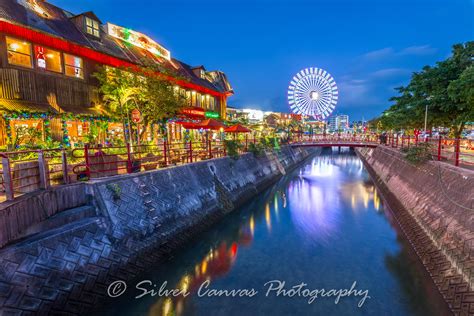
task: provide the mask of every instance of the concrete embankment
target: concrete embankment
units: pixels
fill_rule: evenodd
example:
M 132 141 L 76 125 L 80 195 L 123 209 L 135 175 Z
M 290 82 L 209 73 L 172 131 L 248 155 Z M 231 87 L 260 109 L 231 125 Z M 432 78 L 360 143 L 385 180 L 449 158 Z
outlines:
M 458 168 L 442 163 L 433 161 L 417 166 L 406 161 L 401 153 L 388 147 L 380 146 L 376 148 L 365 148 L 357 149 L 357 153 L 361 158 L 382 192 L 400 226 L 432 278 L 434 282 L 454 313 L 458 315 L 474 315 L 474 171 Z
M 66 198 L 54 193 L 46 193 L 64 203 L 52 213 L 58 213 L 44 221 L 43 217 L 33 218 L 29 223 L 20 223 L 13 234 L 6 236 L 9 243 L 0 250 L 0 309 L 2 313 L 26 311 L 47 314 L 54 312 L 84 313 L 106 296 L 108 284 L 116 280 L 129 280 L 145 269 L 165 258 L 168 253 L 176 249 L 183 243 L 262 191 L 281 177 L 286 171 L 296 166 L 310 155 L 307 150 L 284 147 L 277 153 L 268 153 L 263 157 L 257 158 L 248 153 L 235 160 L 227 157 L 137 174 L 118 176 L 77 186 L 66 193 L 73 194 L 77 189 L 78 199 Z M 23 208 L 34 209 L 34 204 L 43 201 L 41 197 L 30 196 L 24 197 Z M 18 206 L 3 211 L 11 213 L 17 211 Z M 70 202 L 73 209 L 62 210 Z M 25 239 L 15 240 L 15 235 Z

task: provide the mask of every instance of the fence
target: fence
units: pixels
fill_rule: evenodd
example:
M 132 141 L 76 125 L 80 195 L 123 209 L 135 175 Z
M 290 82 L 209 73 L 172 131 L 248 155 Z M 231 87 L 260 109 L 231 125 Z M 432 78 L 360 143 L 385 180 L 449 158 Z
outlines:
M 68 149 L 38 150 L 0 153 L 2 159 L 0 184 L 1 188 L 0 201 L 13 200 L 16 196 L 41 189 L 45 189 L 52 186 L 65 184 L 97 178 L 129 173 L 133 173 L 182 164 L 226 156 L 227 152 L 223 141 L 216 140 L 200 142 L 164 142 L 158 145 L 130 145 L 113 147 L 95 146 L 85 146 L 84 148 Z M 247 152 L 247 142 L 241 142 L 239 153 Z
M 409 148 L 414 146 L 418 146 L 422 144 L 429 144 L 432 154 L 433 159 L 450 163 L 459 166 L 470 168 L 474 167 L 474 144 L 472 140 L 466 139 L 460 139 L 440 137 L 429 137 L 423 138 L 415 136 L 410 136 L 388 135 L 385 145 L 395 148 Z

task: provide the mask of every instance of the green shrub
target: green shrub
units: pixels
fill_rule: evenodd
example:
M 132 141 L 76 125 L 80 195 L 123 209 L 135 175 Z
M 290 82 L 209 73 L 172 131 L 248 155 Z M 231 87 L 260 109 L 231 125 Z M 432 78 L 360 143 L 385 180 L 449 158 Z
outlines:
M 121 188 L 118 184 L 112 183 L 110 183 L 106 185 L 106 187 L 111 193 L 114 200 L 116 200 L 120 199 L 121 193 Z
M 265 149 L 263 145 L 259 143 L 255 144 L 254 143 L 250 143 L 248 147 L 248 151 L 252 153 L 256 157 L 261 157 L 264 155 Z
M 419 143 L 418 146 L 414 146 L 406 149 L 405 155 L 405 159 L 411 163 L 416 164 L 421 164 L 426 162 L 432 159 L 432 145 L 429 143 Z
M 225 140 L 225 144 L 228 157 L 229 156 L 233 159 L 237 160 L 239 157 L 239 149 L 243 148 L 242 147 L 242 145 L 238 142 L 234 140 Z

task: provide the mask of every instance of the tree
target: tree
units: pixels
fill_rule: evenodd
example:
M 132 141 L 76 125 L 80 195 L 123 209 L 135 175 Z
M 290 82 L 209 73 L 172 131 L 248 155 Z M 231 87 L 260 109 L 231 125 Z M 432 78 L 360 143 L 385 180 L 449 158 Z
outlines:
M 167 77 L 179 78 L 177 74 L 172 73 L 155 63 L 149 63 L 145 61 L 143 71 L 147 74 L 141 79 L 140 88 L 140 92 L 137 103 L 138 107 L 142 114 L 144 127 L 139 137 L 143 138 L 150 123 L 158 123 L 163 131 L 166 129 L 166 121 L 171 118 L 176 117 L 186 104 L 186 98 L 180 92 L 179 87 L 173 84 Z
M 474 118 L 473 92 L 473 88 L 474 42 L 468 42 L 464 44 L 453 45 L 452 56 L 443 61 L 439 62 L 434 66 L 426 66 L 419 72 L 414 73 L 409 84 L 405 87 L 397 88 L 399 95 L 390 99 L 394 104 L 381 115 L 380 121 L 384 127 L 390 129 L 413 128 L 422 128 L 424 124 L 424 117 L 426 105 L 429 109 L 428 122 L 430 126 L 436 125 L 450 127 L 454 137 L 459 137 L 466 123 Z
M 130 113 L 137 101 L 140 94 L 140 88 L 138 84 L 138 76 L 136 75 L 128 69 L 114 68 L 104 66 L 92 75 L 99 81 L 99 91 L 102 96 L 105 106 L 108 111 L 109 115 L 120 120 L 123 125 L 125 143 L 132 139 L 130 133 L 130 128 L 126 128 L 127 124 L 130 127 Z M 129 130 L 128 135 L 126 135 L 126 130 Z
M 156 123 L 160 124 L 162 131 L 166 132 L 166 121 L 171 118 L 175 117 L 186 103 L 184 98 L 175 87 L 169 78 L 179 79 L 176 73 L 171 73 L 156 63 L 143 60 L 140 69 L 102 67 L 93 75 L 99 80 L 99 90 L 103 98 L 106 107 L 110 115 L 122 121 L 124 130 L 125 142 L 133 140 L 131 134 L 130 114 L 133 109 L 138 108 L 142 115 L 143 121 L 142 123 L 143 129 L 139 137 L 143 139 L 148 127 L 152 123 Z M 125 130 L 128 130 L 128 135 L 125 135 Z M 129 129 L 125 128 L 128 123 Z

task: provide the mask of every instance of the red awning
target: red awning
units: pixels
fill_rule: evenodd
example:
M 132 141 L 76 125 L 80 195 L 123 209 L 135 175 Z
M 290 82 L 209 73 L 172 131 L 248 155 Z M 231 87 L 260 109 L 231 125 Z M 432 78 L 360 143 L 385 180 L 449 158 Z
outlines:
M 212 119 L 207 119 L 201 122 L 203 123 L 200 124 L 200 128 L 207 129 L 215 130 L 219 130 L 226 127 L 222 122 Z
M 224 131 L 228 133 L 250 133 L 251 131 L 251 130 L 239 124 L 237 124 L 226 128 Z
M 185 122 L 175 122 L 178 124 L 182 125 L 183 128 L 188 129 L 198 129 L 202 128 L 200 124 L 201 123 Z

